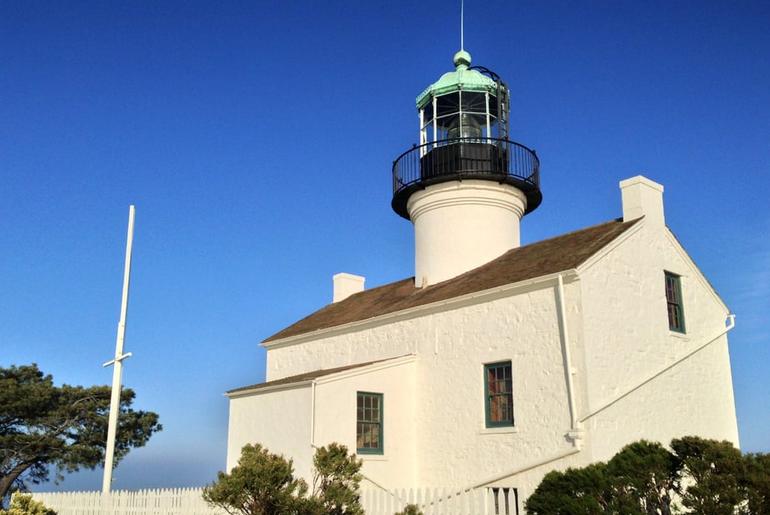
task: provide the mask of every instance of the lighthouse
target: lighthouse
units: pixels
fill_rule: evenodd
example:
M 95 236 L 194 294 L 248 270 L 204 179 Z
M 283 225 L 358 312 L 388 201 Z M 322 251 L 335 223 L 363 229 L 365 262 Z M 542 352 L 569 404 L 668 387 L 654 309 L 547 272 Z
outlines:
M 415 286 L 424 287 L 450 279 L 490 261 L 520 245 L 520 221 L 523 216 L 537 208 L 542 199 L 539 183 L 539 159 L 533 150 L 509 139 L 510 92 L 504 81 L 495 73 L 484 67 L 471 65 L 471 54 L 461 49 L 453 58 L 454 70 L 444 74 L 417 97 L 416 104 L 419 117 L 419 143 L 396 158 L 392 166 L 393 189 L 392 206 L 395 212 L 413 223 L 415 235 Z
M 619 217 L 521 246 L 520 219 L 541 205 L 540 162 L 534 151 L 510 138 L 510 91 L 501 78 L 489 69 L 471 65 L 471 56 L 462 49 L 453 56 L 454 70 L 444 74 L 416 98 L 419 142 L 395 159 L 392 168 L 392 209 L 415 226 L 415 275 L 366 288 L 364 277 L 346 273 L 334 274 L 328 303 L 265 339 L 265 381 L 231 389 L 227 468 L 237 465 L 244 444 L 256 442 L 291 459 L 297 475 L 312 482 L 314 450 L 335 441 L 354 451 L 362 463 L 365 513 L 388 515 L 404 507 L 408 496 L 395 494 L 403 488 L 415 489 L 421 509 L 457 514 L 457 503 L 480 502 L 470 513 L 517 514 L 548 471 L 607 461 L 628 443 L 641 439 L 665 443 L 688 434 L 738 443 L 726 333 L 734 327 L 733 316 L 665 223 L 663 186 L 641 175 L 620 181 Z

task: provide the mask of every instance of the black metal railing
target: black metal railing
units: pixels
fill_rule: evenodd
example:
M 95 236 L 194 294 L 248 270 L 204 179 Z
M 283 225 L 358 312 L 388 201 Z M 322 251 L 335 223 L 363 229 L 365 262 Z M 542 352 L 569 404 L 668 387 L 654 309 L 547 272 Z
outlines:
M 534 151 L 525 146 L 505 139 L 489 138 L 457 138 L 438 141 L 416 146 L 400 155 L 394 162 L 392 170 L 393 188 L 393 209 L 401 216 L 409 218 L 406 208 L 407 199 L 415 191 L 429 185 L 452 180 L 475 179 L 492 180 L 513 185 L 522 190 L 527 197 L 527 213 L 538 206 L 542 199 L 539 180 L 539 159 Z

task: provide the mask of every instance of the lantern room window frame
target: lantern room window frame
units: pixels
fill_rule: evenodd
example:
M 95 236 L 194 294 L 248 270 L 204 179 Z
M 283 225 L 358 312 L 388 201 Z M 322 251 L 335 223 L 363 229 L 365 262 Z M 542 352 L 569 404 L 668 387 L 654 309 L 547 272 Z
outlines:
M 460 134 L 462 135 L 464 130 L 464 115 L 482 118 L 482 123 L 478 124 L 482 130 L 480 137 L 473 139 L 486 140 L 493 139 L 502 135 L 499 125 L 501 122 L 498 111 L 506 106 L 498 106 L 498 100 L 496 95 L 487 91 L 472 91 L 459 89 L 454 91 L 440 95 L 432 96 L 430 101 L 418 110 L 421 154 L 423 155 L 442 142 L 448 143 L 461 138 L 455 137 L 450 138 L 445 132 L 449 130 L 447 121 L 454 118 L 458 120 Z M 483 109 L 468 109 L 469 102 L 464 102 L 463 95 L 472 95 L 484 98 Z M 456 110 L 453 105 L 446 106 L 446 100 L 456 104 Z M 445 106 L 440 105 L 443 98 Z M 449 97 L 456 96 L 456 101 Z

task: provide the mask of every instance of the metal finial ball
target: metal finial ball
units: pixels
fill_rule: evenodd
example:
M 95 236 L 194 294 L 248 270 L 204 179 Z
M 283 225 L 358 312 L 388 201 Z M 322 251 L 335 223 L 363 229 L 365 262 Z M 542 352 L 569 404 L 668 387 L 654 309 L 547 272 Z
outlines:
M 471 63 L 471 56 L 468 52 L 464 50 L 459 50 L 454 56 L 453 61 L 454 65 L 458 67 L 462 65 L 468 67 Z

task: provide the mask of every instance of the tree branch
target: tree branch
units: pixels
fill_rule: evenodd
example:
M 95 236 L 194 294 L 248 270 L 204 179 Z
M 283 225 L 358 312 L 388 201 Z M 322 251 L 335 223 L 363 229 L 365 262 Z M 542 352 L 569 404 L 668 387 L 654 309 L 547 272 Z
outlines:
M 7 475 L 0 477 L 0 499 L 5 498 L 12 485 L 21 474 L 34 464 L 34 462 L 21 462 L 13 468 L 10 471 Z

